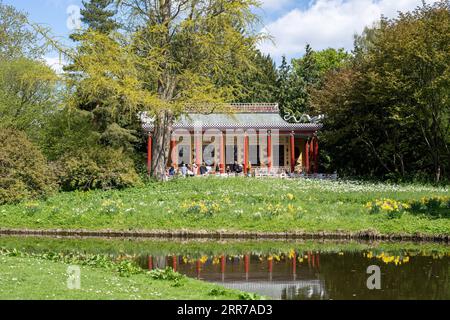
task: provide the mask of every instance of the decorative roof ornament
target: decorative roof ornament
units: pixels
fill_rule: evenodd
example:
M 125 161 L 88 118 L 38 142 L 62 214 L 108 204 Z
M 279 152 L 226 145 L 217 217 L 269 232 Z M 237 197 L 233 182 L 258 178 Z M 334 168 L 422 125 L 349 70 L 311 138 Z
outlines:
M 142 123 L 146 123 L 150 125 L 154 125 L 152 124 L 154 123 L 156 119 L 155 115 L 154 117 L 150 117 L 147 112 L 139 112 L 139 116 Z
M 324 115 L 312 116 L 311 116 L 307 114 L 302 114 L 298 119 L 293 113 L 292 115 L 291 111 L 287 111 L 283 118 L 285 121 L 289 121 L 293 120 L 293 122 L 298 123 L 303 123 L 320 124 L 325 117 Z

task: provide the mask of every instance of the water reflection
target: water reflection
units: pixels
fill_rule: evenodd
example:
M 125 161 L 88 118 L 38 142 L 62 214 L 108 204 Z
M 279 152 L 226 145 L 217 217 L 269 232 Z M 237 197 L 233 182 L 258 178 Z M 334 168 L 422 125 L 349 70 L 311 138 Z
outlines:
M 220 284 L 226 287 L 256 293 L 278 299 L 290 300 L 309 299 L 450 299 L 449 274 L 449 254 L 426 254 L 419 252 L 403 252 L 393 253 L 366 251 L 346 252 L 326 252 L 314 251 L 298 252 L 291 249 L 288 253 L 268 254 L 249 253 L 240 255 L 196 256 L 179 255 L 163 256 L 141 256 L 139 259 L 141 266 L 149 269 L 171 267 L 177 271 L 190 277 Z M 366 272 L 369 265 L 380 265 L 382 286 L 382 290 L 369 290 L 365 284 L 369 275 Z

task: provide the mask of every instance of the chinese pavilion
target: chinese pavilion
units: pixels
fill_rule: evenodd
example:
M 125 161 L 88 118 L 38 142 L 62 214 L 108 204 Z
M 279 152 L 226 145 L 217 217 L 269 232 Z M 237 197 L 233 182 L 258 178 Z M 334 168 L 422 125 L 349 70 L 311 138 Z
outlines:
M 288 172 L 302 172 L 308 174 L 318 172 L 318 162 L 319 150 L 317 133 L 323 126 L 318 123 L 288 122 L 281 116 L 278 104 L 271 104 L 260 103 L 256 104 L 230 104 L 231 112 L 206 113 L 194 112 L 182 115 L 173 126 L 170 144 L 170 159 L 167 165 L 173 165 L 176 169 L 181 163 L 190 164 L 195 164 L 199 167 L 206 159 L 223 174 L 228 166 L 232 166 L 236 161 L 243 165 L 244 175 L 251 169 L 266 168 L 270 173 L 274 170 L 284 170 Z M 144 130 L 148 133 L 148 165 L 150 170 L 152 158 L 152 141 L 153 127 L 152 120 L 143 115 L 142 120 Z

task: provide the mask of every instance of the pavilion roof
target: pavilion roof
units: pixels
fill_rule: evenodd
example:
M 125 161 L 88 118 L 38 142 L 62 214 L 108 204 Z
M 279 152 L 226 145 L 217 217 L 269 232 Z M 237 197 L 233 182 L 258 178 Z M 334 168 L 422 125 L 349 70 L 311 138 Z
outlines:
M 230 106 L 232 111 L 228 113 L 223 112 L 211 113 L 206 113 L 192 112 L 182 115 L 174 125 L 173 129 L 194 129 L 200 126 L 204 129 L 270 129 L 308 131 L 316 131 L 322 128 L 322 124 L 310 123 L 290 123 L 284 120 L 280 114 L 278 104 L 257 103 L 259 104 L 231 104 Z M 142 116 L 143 128 L 147 131 L 152 131 L 153 127 L 152 121 L 148 117 Z

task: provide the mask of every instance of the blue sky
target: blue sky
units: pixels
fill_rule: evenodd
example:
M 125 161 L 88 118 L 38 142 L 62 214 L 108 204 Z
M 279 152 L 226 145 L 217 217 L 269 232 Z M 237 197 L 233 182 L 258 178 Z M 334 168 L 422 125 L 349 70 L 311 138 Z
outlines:
M 406 11 L 411 10 L 420 5 L 421 0 L 261 0 L 262 8 L 257 10 L 261 16 L 264 24 L 262 31 L 270 35 L 273 40 L 260 44 L 260 48 L 263 52 L 271 54 L 278 63 L 283 55 L 292 58 L 301 56 L 304 52 L 304 48 L 307 43 L 311 44 L 313 48 L 318 50 L 330 47 L 352 50 L 353 35 L 362 31 L 365 26 L 373 24 L 382 15 L 393 17 L 400 11 Z M 81 0 L 3 0 L 5 4 L 10 4 L 21 10 L 28 12 L 31 20 L 51 27 L 55 35 L 66 41 L 70 31 L 67 25 L 70 9 L 77 8 L 72 6 L 81 6 Z M 47 59 L 52 66 L 57 63 L 56 55 L 50 54 Z M 434 2 L 434 0 L 427 0 L 427 2 Z

